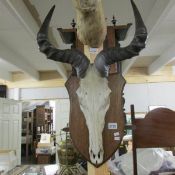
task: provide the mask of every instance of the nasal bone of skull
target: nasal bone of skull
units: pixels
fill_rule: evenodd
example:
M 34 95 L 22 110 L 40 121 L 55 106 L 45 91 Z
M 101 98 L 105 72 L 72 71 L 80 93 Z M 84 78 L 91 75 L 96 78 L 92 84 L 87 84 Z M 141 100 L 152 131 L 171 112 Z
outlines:
M 103 162 L 103 158 L 104 152 L 103 153 L 102 149 L 98 149 L 100 150 L 98 152 L 94 152 L 91 148 L 89 151 L 90 157 L 91 162 L 94 164 L 101 164 Z
M 89 149 L 89 153 L 91 162 L 95 164 L 99 164 L 103 162 L 103 155 L 104 153 L 102 143 L 102 135 L 98 135 L 100 134 L 96 132 L 90 134 L 94 134 L 90 136 L 93 136 L 90 138 L 89 139 L 90 143 L 88 144 L 90 144 Z M 92 138 L 94 136 L 96 138 Z

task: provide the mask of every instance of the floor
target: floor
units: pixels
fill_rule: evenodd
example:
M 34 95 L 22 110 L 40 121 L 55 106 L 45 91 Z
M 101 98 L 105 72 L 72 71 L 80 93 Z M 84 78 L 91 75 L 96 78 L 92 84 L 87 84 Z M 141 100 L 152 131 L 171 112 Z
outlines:
M 36 164 L 36 158 L 32 155 L 27 156 L 29 157 L 23 157 L 22 155 L 21 160 L 21 164 L 24 165 Z

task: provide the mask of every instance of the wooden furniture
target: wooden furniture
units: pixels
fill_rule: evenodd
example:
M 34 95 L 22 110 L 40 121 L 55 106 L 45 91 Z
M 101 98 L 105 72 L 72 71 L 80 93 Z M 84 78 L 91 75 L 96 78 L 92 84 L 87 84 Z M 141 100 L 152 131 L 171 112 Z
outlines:
M 77 116 L 76 117 L 72 117 L 70 118 L 70 125 L 72 137 L 83 138 L 84 138 L 83 142 L 78 140 L 74 139 L 76 147 L 82 147 L 86 144 L 86 147 L 82 149 L 84 154 L 83 155 L 87 158 L 85 159 L 89 159 L 88 142 L 87 138 L 88 132 L 85 122 L 84 117 L 77 117 L 78 115 L 82 115 L 82 113 L 75 113 L 78 111 L 72 111 L 73 108 L 71 108 L 71 115 Z M 108 26 L 107 31 L 107 36 L 103 44 L 103 48 L 114 47 L 117 45 L 119 45 L 118 41 L 124 40 L 126 35 L 127 31 L 131 25 L 132 24 L 129 24 L 125 26 Z M 85 51 L 84 46 L 78 39 L 76 33 L 76 29 L 74 28 L 72 29 L 58 29 L 62 38 L 63 42 L 67 44 L 73 44 L 72 47 L 80 50 L 86 54 L 87 55 L 91 55 L 90 53 L 86 53 L 86 49 Z M 118 130 L 119 130 L 121 134 L 118 141 L 115 141 L 115 143 L 112 143 L 112 149 L 111 149 L 110 145 L 105 144 L 104 148 L 107 153 L 108 150 L 108 155 L 104 155 L 104 159 L 105 161 L 109 159 L 116 150 L 117 146 L 120 142 L 123 136 L 124 124 L 124 115 L 123 108 L 122 108 L 118 110 L 120 114 L 118 118 L 113 120 L 116 122 L 116 119 L 119 127 Z M 124 102 L 124 98 L 123 100 L 122 96 L 123 95 L 118 92 L 123 89 L 125 82 L 119 74 L 115 75 L 111 75 L 109 79 L 113 79 L 113 80 L 117 79 L 122 83 L 118 86 L 118 90 L 115 92 L 117 97 L 116 99 L 110 99 L 116 104 L 120 104 L 117 106 L 122 106 Z M 88 169 L 88 174 L 93 175 L 102 175 L 102 174 L 106 175 L 109 173 L 103 168 L 99 168 L 98 170 L 92 166 L 88 166 L 92 168 L 91 169 L 90 172 Z M 77 81 L 78 81 L 76 77 L 74 78 L 75 77 L 71 78 L 69 82 L 67 82 L 66 87 L 71 86 L 69 93 L 73 94 L 77 94 L 75 93 L 71 93 L 77 89 Z M 121 65 L 120 63 L 117 65 L 115 64 L 111 66 L 110 74 L 111 73 L 121 72 Z M 111 117 L 107 117 L 106 124 L 105 128 L 107 128 L 107 123 L 111 121 L 112 123 L 114 115 L 112 117 L 112 114 L 116 114 L 116 110 L 112 110 L 111 109 L 110 114 Z M 114 134 L 111 132 L 105 132 L 107 133 L 102 136 L 108 140 L 114 137 Z M 71 101 L 73 105 L 80 106 L 78 105 L 77 104 L 77 97 L 73 96 L 74 99 Z M 79 120 L 80 126 L 74 126 L 72 127 L 71 123 L 77 123 L 75 122 L 76 121 L 72 122 L 74 120 Z M 110 83 L 110 87 L 112 88 L 116 88 L 116 83 Z M 107 144 L 110 141 L 106 141 Z M 89 59 L 92 61 L 90 57 Z
M 54 163 L 55 159 L 55 154 L 51 155 L 52 154 L 37 154 L 36 158 L 37 156 L 37 164 L 50 164 Z
M 31 152 L 35 154 L 35 149 L 37 144 L 40 139 L 41 133 L 52 133 L 53 131 L 53 112 L 52 108 L 47 108 L 43 105 L 41 106 L 36 106 L 36 108 L 30 111 L 26 111 L 22 113 L 22 146 L 23 154 L 24 156 L 24 153 L 27 160 L 30 153 Z
M 134 175 L 137 175 L 137 148 L 146 148 L 167 147 L 171 147 L 175 146 L 175 112 L 169 109 L 165 108 L 158 108 L 151 111 L 146 115 L 144 119 L 137 119 L 135 118 L 134 107 L 135 106 L 131 105 L 131 113 L 133 128 L 132 135 L 133 133 L 133 159 Z
M 43 105 L 39 106 L 36 106 L 34 120 L 34 135 L 35 133 L 34 138 L 37 141 L 39 141 L 41 133 L 50 133 L 50 135 L 53 131 L 53 110 L 52 108 L 48 108 Z
M 116 150 L 119 146 L 124 135 L 124 115 L 123 108 L 124 100 L 120 100 L 122 99 L 122 92 L 124 87 L 125 81 L 121 75 L 119 74 L 114 74 L 109 76 L 108 81 L 109 79 L 109 86 L 112 92 L 111 93 L 111 99 L 110 97 L 111 104 L 115 105 L 115 109 L 111 106 L 110 106 L 105 118 L 105 124 L 103 132 L 103 148 L 105 153 L 104 156 L 103 160 L 104 159 L 103 163 L 107 161 L 115 152 Z M 70 128 L 71 136 L 74 142 L 73 142 L 75 146 L 84 157 L 90 162 L 89 153 L 89 143 L 88 130 L 84 116 L 80 109 L 79 102 L 76 93 L 79 84 L 77 83 L 78 79 L 74 76 L 75 77 L 70 77 L 70 78 L 66 83 L 66 87 L 68 91 L 70 98 L 70 103 L 72 107 L 71 110 L 69 122 L 70 124 Z M 117 123 L 117 128 L 115 129 L 108 129 L 108 124 L 110 123 Z M 117 139 L 114 139 L 114 134 L 118 132 L 118 136 Z M 118 114 L 117 116 L 115 115 Z M 83 142 L 82 140 L 83 137 Z
M 25 145 L 25 155 L 27 159 L 29 155 L 29 145 L 31 150 L 32 149 L 33 143 L 33 122 L 34 112 L 32 111 L 25 111 L 27 112 L 22 112 L 22 145 Z

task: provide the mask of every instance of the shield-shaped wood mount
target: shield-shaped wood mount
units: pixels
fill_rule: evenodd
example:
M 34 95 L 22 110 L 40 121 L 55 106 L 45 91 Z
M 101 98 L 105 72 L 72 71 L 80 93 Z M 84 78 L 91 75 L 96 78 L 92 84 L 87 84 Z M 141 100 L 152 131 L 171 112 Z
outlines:
M 123 78 L 121 74 L 117 73 L 113 74 L 109 74 L 111 75 L 108 77 L 108 85 L 112 92 L 111 91 L 110 98 L 110 106 L 106 114 L 105 119 L 105 124 L 103 132 L 103 142 L 104 156 L 102 164 L 94 164 L 90 161 L 89 152 L 89 134 L 84 115 L 80 108 L 78 97 L 76 93 L 77 90 L 79 86 L 79 82 L 80 80 L 75 76 L 71 76 L 68 80 L 65 85 L 68 91 L 70 99 L 70 111 L 69 126 L 72 140 L 73 140 L 74 145 L 76 148 L 82 155 L 85 159 L 91 163 L 96 167 L 98 167 L 104 163 L 115 153 L 119 146 L 124 135 L 124 128 L 125 124 L 124 115 L 125 117 L 124 108 L 124 104 L 123 91 L 125 83 L 125 79 Z M 117 128 L 113 129 L 109 128 L 110 124 L 117 124 Z

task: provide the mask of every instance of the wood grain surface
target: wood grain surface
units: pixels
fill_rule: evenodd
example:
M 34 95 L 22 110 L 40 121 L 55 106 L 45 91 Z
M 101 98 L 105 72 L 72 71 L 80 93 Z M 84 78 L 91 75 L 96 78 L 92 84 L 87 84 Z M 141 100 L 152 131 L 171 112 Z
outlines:
M 173 147 L 175 146 L 175 112 L 169 109 L 165 108 L 158 108 L 151 111 L 146 115 L 144 119 L 135 119 L 134 105 L 131 105 L 131 114 L 133 129 L 132 133 L 133 137 L 133 171 L 134 175 L 138 175 L 137 166 L 137 148 L 144 148 Z
M 146 115 L 144 119 L 135 119 L 133 124 L 135 127 L 134 136 L 135 134 L 135 140 L 134 138 L 135 146 L 138 148 L 146 148 L 151 147 L 149 148 L 158 147 L 168 147 L 175 146 L 175 112 L 169 109 L 165 108 L 158 108 L 156 109 L 151 111 Z
M 109 109 L 106 114 L 105 119 L 105 125 L 102 135 L 103 133 L 104 160 L 102 164 L 105 162 L 112 156 L 119 146 L 124 134 L 124 114 L 123 110 L 124 100 L 122 96 L 123 94 L 123 90 L 125 83 L 125 81 L 123 77 L 119 74 L 114 73 L 116 74 L 111 74 L 108 79 L 109 81 L 109 88 L 110 88 L 112 92 L 110 96 L 110 105 Z M 76 76 L 71 76 L 65 85 L 68 91 L 70 98 L 70 117 L 69 121 L 71 136 L 74 144 L 78 151 L 84 156 L 87 161 L 92 162 L 90 161 L 89 152 L 89 134 L 84 115 L 80 109 L 78 98 L 76 94 L 76 92 L 79 86 L 79 81 Z M 108 123 L 117 123 L 118 127 L 116 130 L 109 130 L 108 127 Z M 119 132 L 120 136 L 120 140 L 114 140 L 114 134 L 115 132 Z M 99 167 L 101 165 L 94 165 L 95 167 Z

